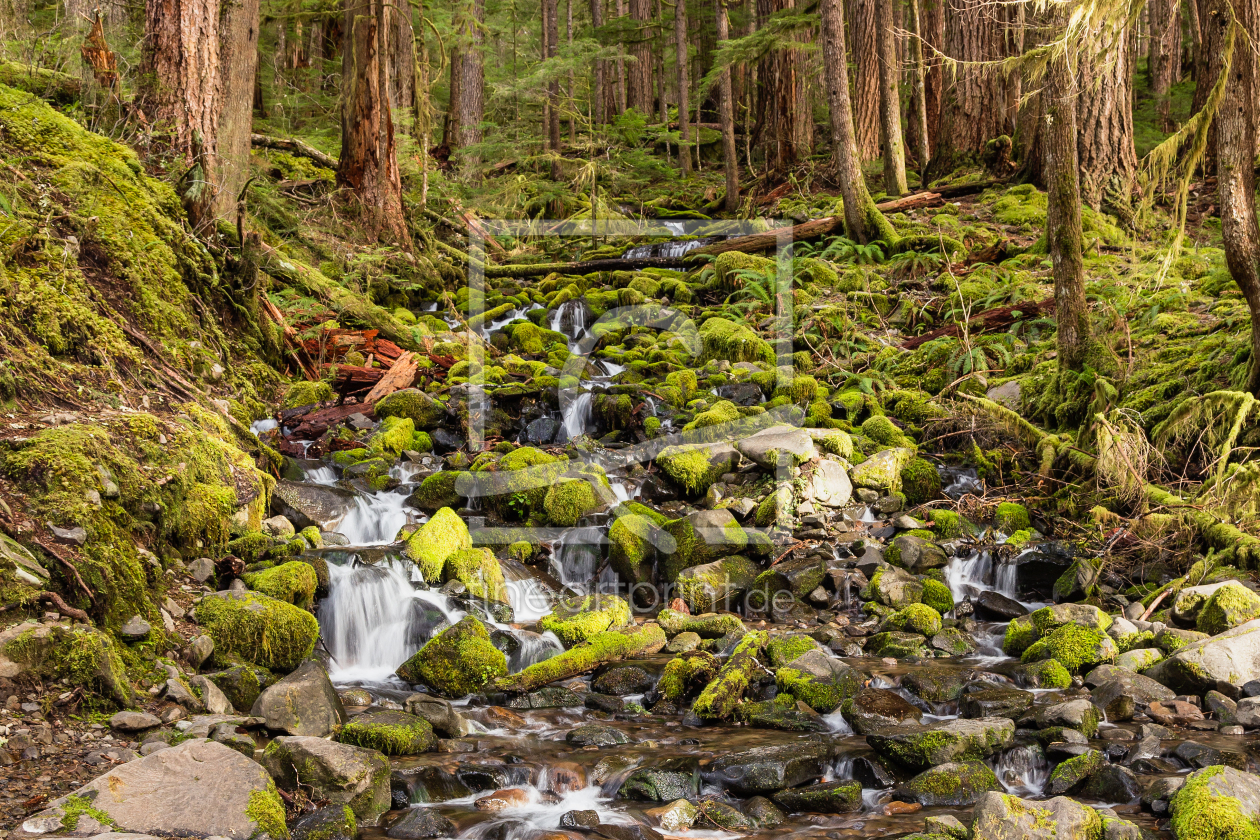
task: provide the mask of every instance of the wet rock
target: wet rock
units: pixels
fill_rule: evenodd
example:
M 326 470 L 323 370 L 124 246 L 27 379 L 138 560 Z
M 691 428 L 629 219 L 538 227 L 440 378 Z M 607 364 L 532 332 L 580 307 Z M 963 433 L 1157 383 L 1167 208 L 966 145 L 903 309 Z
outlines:
M 597 828 L 601 822 L 598 812 L 591 810 L 571 810 L 561 815 L 558 826 L 563 829 L 574 829 L 591 830 Z M 647 812 L 650 816 L 652 811 Z M 659 811 L 664 809 L 654 809 Z
M 1040 600 L 1049 600 L 1052 595 L 1054 583 L 1071 566 L 1075 558 L 1075 549 L 1067 543 L 1055 542 L 1046 542 L 1038 545 L 1031 551 L 1020 553 L 1010 561 L 1015 567 L 1015 589 L 1022 595 L 1034 595 Z
M 862 675 L 844 662 L 819 650 L 810 650 L 776 671 L 776 682 L 780 691 L 791 694 L 820 714 L 828 714 L 836 710 L 847 699 L 860 691 L 863 680 Z
M 953 761 L 983 759 L 1010 743 L 1015 729 L 1014 722 L 1006 718 L 982 718 L 973 720 L 952 720 L 906 731 L 893 732 L 888 734 L 867 734 L 867 741 L 876 752 L 902 765 L 913 768 L 925 768 Z
M 753 727 L 795 732 L 829 732 L 831 728 L 819 714 L 802 701 L 796 700 L 789 694 L 781 694 L 772 701 L 752 702 L 744 702 L 735 710 L 735 719 L 739 722 Z
M 699 792 L 699 781 L 698 762 L 695 758 L 682 757 L 659 762 L 651 766 L 638 768 L 625 779 L 617 793 L 618 798 L 656 802 L 672 802 L 678 799 L 695 798 Z
M 867 640 L 866 649 L 867 655 L 881 657 L 904 658 L 921 656 L 923 647 L 927 642 L 927 637 L 915 633 L 896 631 L 878 633 Z
M 968 718 L 997 717 L 1006 717 L 1017 720 L 1033 705 L 1034 695 L 1030 692 L 989 683 L 971 683 L 965 688 L 959 699 L 959 715 Z
M 358 833 L 355 820 L 346 814 L 344 807 L 325 807 L 303 815 L 293 826 L 290 833 L 291 840 L 354 840 Z
M 565 739 L 568 744 L 580 747 L 590 746 L 603 747 L 617 746 L 629 743 L 629 739 L 621 730 L 611 726 L 599 724 L 586 724 L 568 732 Z
M 1138 800 L 1141 794 L 1141 785 L 1133 772 L 1125 767 L 1113 764 L 1104 764 L 1101 768 L 1089 775 L 1080 791 L 1080 796 L 1105 802 L 1129 804 Z
M 745 557 L 733 556 L 685 569 L 680 572 L 676 581 L 678 594 L 694 613 L 708 613 L 717 610 L 729 610 L 738 608 L 740 597 L 752 587 L 761 569 Z
M 725 831 L 745 832 L 755 827 L 754 823 L 735 807 L 720 800 L 712 798 L 705 798 L 696 804 L 701 818 L 708 824 L 714 825 Z
M 350 719 L 336 736 L 343 743 L 379 751 L 387 755 L 407 756 L 420 754 L 434 749 L 437 745 L 437 739 L 430 724 L 423 718 L 403 711 L 381 710 L 358 715 Z
M 1144 807 L 1151 808 L 1154 801 L 1161 800 L 1166 803 L 1171 800 L 1186 782 L 1186 776 L 1169 777 L 1157 778 L 1150 782 L 1141 794 L 1140 801 Z
M 986 590 L 978 595 L 974 601 L 977 617 L 985 620 L 1006 621 L 1028 614 L 1028 610 L 1019 602 L 993 590 Z
M 979 799 L 974 809 L 971 830 L 972 840 L 1099 840 L 1102 832 L 1101 819 L 1094 810 L 1062 795 L 1046 801 L 1031 801 L 995 792 L 988 792 Z
M 422 693 L 407 695 L 403 702 L 404 711 L 425 719 L 439 735 L 448 738 L 459 738 L 468 735 L 471 729 L 466 719 L 445 699 Z
M 798 743 L 771 745 L 724 755 L 715 760 L 705 772 L 706 780 L 722 785 L 739 795 L 746 796 L 792 788 L 821 778 L 831 755 L 830 746 L 818 741 L 807 741 Z
M 295 671 L 261 693 L 251 708 L 251 716 L 261 718 L 268 729 L 293 735 L 323 737 L 344 724 L 346 719 L 345 711 L 322 665 L 314 661 L 308 661 Z
M 885 552 L 886 561 L 896 566 L 900 566 L 917 575 L 926 573 L 929 569 L 942 568 L 949 562 L 945 552 L 933 542 L 910 534 L 902 534 L 896 538 Z
M 655 820 L 660 828 L 669 832 L 677 832 L 686 831 L 691 828 L 699 815 L 699 809 L 693 804 L 684 799 L 680 799 L 658 808 L 644 810 L 644 814 Z M 562 816 L 561 827 L 566 827 Z
M 671 520 L 664 525 L 664 530 L 674 541 L 676 549 L 665 557 L 661 571 L 666 581 L 674 582 L 683 569 L 711 562 L 720 558 L 740 554 L 748 545 L 749 536 L 736 521 L 728 509 L 698 511 L 681 519 Z
M 167 836 L 220 836 L 237 840 L 247 840 L 262 831 L 281 837 L 284 831 L 284 809 L 279 797 L 269 789 L 271 779 L 259 764 L 214 741 L 195 739 L 118 766 L 71 794 L 108 816 L 117 831 Z M 51 803 L 54 808 L 65 807 L 69 796 Z
M 951 656 L 962 656 L 972 653 L 976 650 L 975 644 L 966 633 L 954 627 L 946 627 L 930 638 L 929 643 L 933 649 L 940 650 Z
M 621 697 L 606 695 L 595 692 L 587 692 L 583 697 L 584 707 L 611 714 L 623 713 L 625 706 L 625 702 Z
M 923 713 L 897 693 L 885 689 L 865 688 L 854 695 L 851 705 L 846 704 L 843 710 L 844 716 L 857 734 L 865 734 L 877 732 L 893 727 L 899 727 L 909 724 L 919 724 Z
M 923 584 L 911 574 L 902 569 L 893 567 L 887 567 L 874 570 L 868 574 L 870 580 L 867 586 L 862 592 L 862 599 L 872 600 L 895 609 L 901 609 L 920 600 L 923 590 Z
M 591 686 L 594 691 L 610 695 L 623 696 L 633 694 L 641 694 L 652 688 L 656 682 L 655 677 L 642 668 L 635 666 L 617 666 L 606 671 L 594 679 Z
M 310 736 L 281 736 L 271 742 L 263 753 L 262 764 L 281 789 L 294 792 L 299 787 L 314 799 L 327 799 L 330 804 L 338 806 L 348 805 L 364 825 L 375 825 L 378 818 L 391 806 L 389 761 L 379 752 Z
M 821 813 L 830 814 L 852 812 L 860 809 L 862 804 L 861 787 L 859 782 L 850 780 L 815 784 L 779 791 L 771 797 L 775 805 L 790 813 Z
M 881 759 L 873 757 L 859 756 L 853 760 L 851 772 L 852 778 L 860 782 L 864 788 L 885 789 L 894 787 L 897 783 L 897 779 L 885 766 Z
M 1003 789 L 993 772 L 987 765 L 978 761 L 949 763 L 928 769 L 895 790 L 894 795 L 899 800 L 919 803 L 927 807 L 938 806 L 959 807 L 973 805 L 985 791 L 999 791 Z
M 663 836 L 651 828 L 645 825 L 601 824 L 594 831 L 595 835 L 610 840 L 665 840 Z
M 958 699 L 969 676 L 969 669 L 928 665 L 913 670 L 903 676 L 901 685 L 918 697 L 930 703 L 941 703 Z
M 529 795 L 526 790 L 519 788 L 510 788 L 496 791 L 488 795 L 475 800 L 474 807 L 479 811 L 495 813 L 512 808 L 523 808 L 529 804 Z
M 1063 727 L 1074 729 L 1089 737 L 1094 734 L 1102 717 L 1099 709 L 1090 700 L 1078 699 L 1039 707 L 1035 712 L 1034 717 L 1037 724 L 1041 729 Z
M 273 513 L 286 517 L 298 529 L 314 526 L 322 530 L 335 530 L 336 526 L 354 506 L 355 493 L 331 486 L 294 482 L 282 479 L 277 482 L 272 498 Z
M 556 440 L 561 424 L 555 419 L 549 416 L 539 418 L 529 423 L 526 427 L 523 438 L 523 442 L 529 445 L 538 445 L 549 444 Z
M 694 650 L 699 646 L 702 640 L 700 636 L 693 632 L 683 632 L 674 637 L 666 646 L 665 650 L 669 653 L 676 654 Z
M 151 625 L 140 616 L 135 615 L 121 626 L 119 634 L 125 642 L 137 642 L 142 641 L 148 637 L 152 630 Z
M 1226 765 L 1242 771 L 1247 770 L 1247 757 L 1243 753 L 1227 750 L 1223 750 L 1193 741 L 1184 741 L 1176 747 L 1172 754 L 1190 767 L 1200 769 L 1215 765 Z
M 1188 702 L 1177 700 L 1154 702 L 1148 706 L 1147 713 L 1150 717 L 1158 722 L 1167 726 L 1187 726 L 1194 722 L 1204 720 L 1202 711 L 1196 706 Z
M 1059 763 L 1052 772 L 1046 788 L 1047 793 L 1055 796 L 1067 793 L 1081 786 L 1087 777 L 1101 770 L 1107 763 L 1105 758 L 1100 752 L 1090 749 Z

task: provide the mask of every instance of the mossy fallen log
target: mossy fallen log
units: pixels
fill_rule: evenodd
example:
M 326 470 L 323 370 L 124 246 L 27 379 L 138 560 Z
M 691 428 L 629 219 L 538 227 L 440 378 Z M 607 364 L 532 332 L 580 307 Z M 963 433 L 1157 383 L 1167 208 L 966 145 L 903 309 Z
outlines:
M 664 631 L 655 622 L 598 633 L 570 649 L 526 668 L 518 673 L 496 680 L 493 686 L 497 690 L 515 693 L 529 692 L 554 682 L 584 674 L 604 664 L 632 656 L 653 654 L 662 649 L 667 641 Z
M 78 101 L 82 92 L 82 82 L 78 77 L 52 70 L 44 69 L 9 61 L 0 61 L 0 84 L 21 90 L 58 104 L 67 104 Z
M 729 719 L 741 701 L 754 676 L 765 668 L 758 661 L 759 655 L 769 641 L 769 635 L 764 631 L 753 631 L 745 635 L 711 682 L 705 688 L 693 704 L 692 711 L 702 719 L 711 720 Z

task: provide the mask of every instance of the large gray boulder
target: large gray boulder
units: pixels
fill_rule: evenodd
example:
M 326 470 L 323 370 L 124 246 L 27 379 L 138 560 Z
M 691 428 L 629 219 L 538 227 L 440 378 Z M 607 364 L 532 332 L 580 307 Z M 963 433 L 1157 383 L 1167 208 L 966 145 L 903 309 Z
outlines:
M 983 759 L 1009 744 L 1015 732 L 1015 722 L 1008 718 L 991 717 L 975 719 L 958 719 L 885 734 L 867 734 L 867 742 L 879 754 L 907 767 L 924 769 L 949 762 Z
M 1260 777 L 1228 767 L 1219 765 L 1198 770 L 1187 776 L 1184 784 L 1170 800 L 1169 807 L 1174 836 L 1182 840 L 1230 840 L 1256 836 L 1256 826 L 1260 816 Z
M 921 723 L 922 712 L 907 701 L 899 694 L 888 690 L 868 687 L 861 690 L 852 698 L 852 702 L 843 706 L 843 715 L 857 734 L 881 733 L 904 726 L 916 727 Z
M 821 741 L 811 740 L 802 742 L 788 743 L 753 748 L 745 751 L 723 755 L 713 762 L 705 773 L 706 780 L 720 784 L 743 797 L 783 790 L 821 779 L 832 756 L 831 746 Z
M 781 462 L 798 465 L 817 458 L 818 452 L 809 433 L 805 430 L 797 427 L 781 425 L 765 429 L 736 443 L 735 448 L 743 455 L 765 469 L 773 469 Z
M 1171 606 L 1171 615 L 1175 622 L 1186 626 L 1193 626 L 1201 610 L 1213 593 L 1224 585 L 1224 582 L 1183 588 L 1177 594 Z
M 974 809 L 971 830 L 971 840 L 1101 840 L 1103 833 L 1103 822 L 1098 812 L 1067 797 L 1056 797 L 1047 801 L 1030 801 L 998 792 L 987 792 L 977 802 Z
M 851 502 L 853 487 L 847 471 L 839 462 L 828 459 L 824 459 L 817 462 L 812 472 L 806 480 L 802 493 L 802 500 L 812 502 L 817 505 L 834 508 L 843 507 Z
M 343 518 L 354 506 L 355 493 L 337 487 L 293 482 L 283 479 L 278 482 L 273 493 L 271 506 L 274 513 L 285 517 L 300 529 L 314 525 L 322 531 L 334 531 Z
M 74 806 L 87 799 L 91 808 L 108 816 L 117 832 L 179 837 L 224 837 L 233 840 L 245 840 L 265 832 L 276 838 L 287 836 L 283 805 L 263 767 L 223 744 L 203 739 L 194 739 L 118 766 L 69 795 L 53 802 L 49 809 L 32 819 L 59 816 L 64 817 L 70 805 L 71 831 L 89 828 L 81 823 L 95 818 L 81 812 L 73 817 Z
M 428 721 L 435 731 L 447 738 L 461 738 L 471 733 L 471 726 L 463 715 L 456 711 L 448 700 L 423 693 L 415 693 L 406 697 L 403 702 L 405 711 Z
M 900 447 L 881 451 L 872 455 L 860 464 L 853 467 L 850 472 L 852 481 L 856 486 L 889 493 L 900 490 L 900 471 L 914 458 L 914 451 L 908 448 Z
M 263 719 L 268 729 L 292 735 L 324 737 L 346 722 L 346 713 L 339 697 L 322 665 L 311 660 L 302 664 L 298 669 L 262 692 L 254 703 L 250 715 Z
M 333 805 L 348 805 L 355 813 L 361 824 L 373 825 L 391 805 L 390 780 L 390 764 L 385 756 L 376 751 L 308 736 L 282 736 L 272 741 L 263 753 L 262 764 L 283 790 L 296 790 L 299 786 L 315 800 L 326 799 Z
M 924 585 L 913 575 L 903 569 L 891 566 L 878 569 L 871 575 L 868 585 L 862 590 L 861 597 L 865 600 L 872 600 L 894 609 L 899 610 L 911 604 L 920 602 Z
M 1260 619 L 1255 619 L 1216 636 L 1191 642 L 1146 671 L 1145 675 L 1180 693 L 1201 695 L 1214 689 L 1234 699 L 1240 698 L 1242 686 L 1252 680 L 1260 678 Z
M 937 806 L 959 807 L 973 805 L 986 791 L 1001 791 L 1002 787 L 991 768 L 979 760 L 949 763 L 930 768 L 897 788 L 894 793 L 895 798 L 902 801 L 916 802 L 928 807 Z

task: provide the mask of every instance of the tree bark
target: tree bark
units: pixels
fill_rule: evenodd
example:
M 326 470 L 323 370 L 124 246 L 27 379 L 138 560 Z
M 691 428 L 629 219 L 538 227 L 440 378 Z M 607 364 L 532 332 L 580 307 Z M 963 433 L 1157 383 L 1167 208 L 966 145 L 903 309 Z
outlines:
M 1076 85 L 1073 70 L 1066 55 L 1060 54 L 1051 59 L 1047 68 L 1042 98 L 1046 114 L 1043 142 L 1047 183 L 1047 237 L 1054 281 L 1057 328 L 1058 363 L 1061 370 L 1081 371 L 1089 351 L 1091 338 L 1087 305 L 1084 292 L 1083 238 L 1078 171 L 1076 125 Z
M 920 20 L 919 0 L 908 0 L 909 6 L 907 18 L 909 25 L 909 46 L 912 80 L 912 94 L 910 106 L 910 130 L 908 134 L 913 138 L 912 145 L 915 150 L 917 168 L 920 175 L 920 187 L 926 187 L 926 171 L 930 160 L 928 119 L 926 89 L 926 69 L 924 61 L 924 48 L 921 39 L 922 28 Z
M 617 100 L 616 111 L 618 115 L 624 114 L 629 106 L 629 97 L 626 60 L 622 57 L 618 57 L 616 61 L 616 94 Z M 625 0 L 616 0 L 616 14 L 619 19 L 624 18 L 626 14 Z M 618 42 L 619 54 L 625 54 L 625 42 Z
M 596 125 L 601 125 L 608 122 L 608 99 L 605 82 L 606 76 L 606 62 L 601 60 L 595 60 L 593 70 L 593 87 L 591 96 L 592 122 Z M 590 0 L 590 11 L 593 29 L 597 30 L 603 26 L 603 0 Z
M 1166 132 L 1172 129 L 1169 94 L 1181 61 L 1180 46 L 1181 21 L 1179 0 L 1150 0 L 1147 4 L 1150 28 L 1148 66 L 1151 91 L 1156 100 L 1161 129 Z M 1189 0 L 1192 4 L 1197 0 Z
M 878 0 L 849 0 L 849 29 L 852 34 L 852 57 L 855 67 L 852 100 L 855 134 L 862 161 L 875 160 L 880 154 L 880 44 Z
M 948 174 L 961 164 L 977 158 L 988 140 L 1003 134 L 1005 126 L 1005 91 L 1001 72 L 993 63 L 1005 57 L 1003 7 L 983 0 L 945 0 L 945 54 L 960 62 L 943 92 L 938 143 L 934 151 L 930 174 L 932 180 Z
M 739 207 L 739 177 L 735 134 L 734 103 L 732 89 L 731 70 L 728 68 L 721 73 L 718 86 L 720 100 L 719 107 L 724 159 L 726 190 L 724 206 L 727 213 L 735 213 Z M 719 43 L 729 38 L 729 24 L 725 0 L 716 0 L 716 30 Z
M 481 125 L 484 115 L 484 84 L 483 27 L 485 16 L 484 0 L 469 0 L 465 9 L 465 17 L 462 23 L 459 101 L 459 135 L 461 148 L 480 143 L 484 137 Z M 476 163 L 470 159 L 465 163 Z
M 241 0 L 223 5 L 220 26 L 221 39 L 219 53 L 223 90 L 215 164 L 212 168 L 212 180 L 215 184 L 214 212 L 219 219 L 235 221 L 238 196 L 248 180 L 251 142 L 254 83 L 256 79 L 260 17 L 260 0 Z
M 350 52 L 353 74 L 345 80 L 345 95 L 342 113 L 342 144 L 337 175 L 338 184 L 352 191 L 360 206 L 363 229 L 369 236 L 409 246 L 410 242 L 402 207 L 400 178 L 397 161 L 393 125 L 388 97 L 388 83 L 383 74 L 381 48 L 383 39 L 382 0 L 372 0 L 358 7 L 368 9 L 370 14 L 354 15 L 355 7 L 348 3 L 345 14 L 350 20 L 346 30 L 344 48 Z
M 681 143 L 679 153 L 681 169 L 684 174 L 691 174 L 691 154 L 689 125 L 690 109 L 689 93 L 686 0 L 675 0 L 675 42 L 678 80 L 680 133 Z
M 1256 218 L 1253 155 L 1255 145 L 1255 108 L 1251 51 L 1243 32 L 1257 33 L 1254 0 L 1243 0 L 1233 7 L 1237 15 L 1236 26 L 1240 31 L 1231 32 L 1231 4 L 1224 0 L 1206 0 L 1201 21 L 1209 77 L 1216 78 L 1228 61 L 1228 80 L 1217 112 L 1218 178 L 1222 236 L 1228 269 L 1248 304 L 1251 320 L 1251 360 L 1246 389 L 1253 394 L 1260 393 L 1260 229 Z
M 896 196 L 908 193 L 901 122 L 901 106 L 899 92 L 900 63 L 897 55 L 896 32 L 893 19 L 893 0 L 877 0 L 878 32 L 878 61 L 880 92 L 880 121 L 883 161 L 884 189 L 889 196 Z
M 842 0 L 820 0 L 821 34 L 830 119 L 833 160 L 842 196 L 845 225 L 849 237 L 861 243 L 883 238 L 892 240 L 892 227 L 875 206 L 865 184 L 856 143 L 850 100 Z
M 561 148 L 560 121 L 560 87 L 558 79 L 553 79 L 548 85 L 547 93 L 548 107 L 546 131 L 550 149 L 558 155 Z M 558 54 L 559 29 L 558 20 L 558 0 L 543 0 L 544 23 L 546 30 L 546 57 L 549 61 L 555 59 Z M 551 176 L 553 180 L 558 180 L 560 175 L 558 159 L 552 159 Z
M 1130 48 L 1127 32 L 1113 30 L 1096 33 L 1081 54 L 1077 77 L 1080 81 L 1077 110 L 1078 130 L 1078 152 L 1083 200 L 1096 211 L 1106 198 L 1113 206 L 1128 207 L 1134 186 L 1138 166 L 1133 135 L 1132 98 L 1133 52 Z
M 939 125 L 944 85 L 944 74 L 942 64 L 937 54 L 944 46 L 944 23 L 943 0 L 923 0 L 922 35 L 925 46 L 925 102 L 927 114 L 929 159 L 935 153 L 938 146 Z
M 651 19 L 651 0 L 629 0 L 629 11 L 631 19 L 637 26 L 629 51 L 635 60 L 628 66 L 627 105 L 635 109 L 643 116 L 649 119 L 654 110 L 653 93 L 653 65 L 652 34 L 649 26 Z
M 215 193 L 213 181 L 223 89 L 220 64 L 220 6 L 218 0 L 147 0 L 145 7 L 145 34 L 141 73 L 142 84 L 141 97 L 142 106 L 151 123 L 167 134 L 170 149 L 190 167 L 180 184 L 183 202 L 194 228 L 200 230 L 212 221 Z

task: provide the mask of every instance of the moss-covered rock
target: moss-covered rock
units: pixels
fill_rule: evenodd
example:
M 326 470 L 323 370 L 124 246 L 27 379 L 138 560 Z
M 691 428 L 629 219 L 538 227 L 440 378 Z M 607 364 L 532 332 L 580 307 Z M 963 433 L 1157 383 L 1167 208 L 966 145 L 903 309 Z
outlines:
M 973 805 L 984 792 L 1004 790 L 990 767 L 979 761 L 966 761 L 946 764 L 930 768 L 897 788 L 894 795 L 898 800 L 916 802 L 927 807 L 939 806 L 960 807 Z
M 668 521 L 663 528 L 674 540 L 676 549 L 661 562 L 662 577 L 668 582 L 673 583 L 683 569 L 703 564 L 722 557 L 741 553 L 749 543 L 748 535 L 727 509 L 701 511 L 680 519 Z
M 1260 840 L 1260 781 L 1253 775 L 1220 765 L 1193 771 L 1169 802 L 1172 829 L 1177 840 Z
M 954 600 L 950 588 L 945 584 L 933 578 L 923 580 L 923 588 L 921 596 L 921 603 L 933 609 L 938 613 L 943 615 L 951 611 L 954 607 Z
M 601 632 L 625 626 L 631 622 L 631 611 L 628 603 L 618 596 L 597 594 L 585 596 L 572 596 L 557 602 L 550 614 L 540 620 L 539 625 L 542 630 L 554 632 L 567 647 L 571 647 Z
M 443 470 L 426 477 L 415 491 L 408 497 L 407 502 L 418 509 L 426 511 L 436 511 L 444 507 L 452 508 L 461 504 L 461 497 L 455 488 L 461 473 L 455 470 Z
M 375 415 L 380 419 L 395 417 L 410 419 L 417 430 L 433 430 L 440 426 L 446 415 L 446 408 L 443 404 L 424 392 L 414 388 L 406 388 L 392 393 L 375 403 Z
M 407 540 L 404 554 L 417 565 L 426 581 L 436 583 L 441 581 L 446 559 L 456 552 L 472 549 L 472 541 L 467 526 L 451 508 L 441 508 Z
M 904 447 L 899 447 L 876 452 L 852 468 L 850 474 L 853 484 L 857 487 L 862 487 L 888 493 L 898 492 L 900 488 L 901 471 L 914 456 L 914 451 Z
M 937 723 L 920 729 L 886 734 L 871 734 L 867 736 L 868 743 L 881 755 L 907 767 L 924 769 L 954 761 L 982 760 L 1010 743 L 1015 731 L 1014 722 L 1007 718 L 990 718 L 969 720 L 960 719 Z
M 1260 616 L 1260 596 L 1237 581 L 1227 581 L 1212 593 L 1197 615 L 1196 624 L 1198 631 L 1212 635 L 1216 635 Z
M 925 459 L 916 457 L 903 467 L 900 474 L 902 492 L 906 494 L 907 502 L 911 505 L 918 505 L 932 500 L 940 496 L 942 485 L 940 476 L 934 465 Z
M 702 494 L 725 472 L 730 472 L 738 461 L 738 454 L 728 447 L 717 449 L 704 445 L 683 445 L 663 448 L 654 461 L 660 469 L 691 496 Z
M 997 506 L 994 519 L 994 527 L 1003 533 L 1010 534 L 1031 528 L 1031 521 L 1027 508 L 1020 504 L 1012 502 L 1003 502 Z
M 505 655 L 494 646 L 484 625 L 474 617 L 468 616 L 429 641 L 397 670 L 398 676 L 408 683 L 425 683 L 445 697 L 461 698 L 482 688 L 495 679 L 507 675 L 507 663 Z
M 929 637 L 934 635 L 942 629 L 942 615 L 934 608 L 922 603 L 910 605 L 898 611 L 885 619 L 881 626 L 882 631 L 893 630 L 903 631 Z
M 692 711 L 701 718 L 707 720 L 729 719 L 741 701 L 753 678 L 761 668 L 757 658 L 768 641 L 768 634 L 763 631 L 753 631 L 746 634 L 720 669 L 718 674 L 701 693 L 692 706 Z
M 472 597 L 504 604 L 508 603 L 508 591 L 500 563 L 491 550 L 483 548 L 474 548 L 457 551 L 447 557 L 443 565 L 442 578 L 443 582 L 458 581 L 464 585 Z
M 743 634 L 747 630 L 738 616 L 728 613 L 709 613 L 698 615 L 688 615 L 669 609 L 664 609 L 657 615 L 657 621 L 667 635 L 672 638 L 684 633 L 693 633 L 704 639 L 721 639 L 733 633 Z
M 404 450 L 411 449 L 416 430 L 411 417 L 387 416 L 369 441 L 368 450 L 372 457 L 383 457 L 392 461 L 397 459 Z
M 720 667 L 720 662 L 714 654 L 704 651 L 691 651 L 682 654 L 667 663 L 657 684 L 657 689 L 663 698 L 676 705 L 681 705 L 694 697 L 715 678 Z
M 309 607 L 314 597 L 318 583 L 318 576 L 313 566 L 303 561 L 291 561 L 256 573 L 246 573 L 243 577 L 244 582 L 251 589 L 273 598 L 304 608 Z
M 337 741 L 379 751 L 384 754 L 398 756 L 415 755 L 436 749 L 437 739 L 429 722 L 422 718 L 405 712 L 385 710 L 361 714 L 348 721 L 337 735 Z
M 286 672 L 294 669 L 312 653 L 319 634 L 318 622 L 309 612 L 261 593 L 224 591 L 205 596 L 195 608 L 194 613 L 198 622 L 213 640 L 215 661 L 229 665 L 234 657 L 265 668 Z
M 1072 679 L 1071 675 L 1065 667 L 1055 659 L 1048 659 L 1019 666 L 1016 670 L 1016 675 L 1022 684 L 1029 688 L 1066 689 L 1071 685 Z
M 819 650 L 806 652 L 775 672 L 776 681 L 779 691 L 797 698 L 820 714 L 829 714 L 840 708 L 844 701 L 854 696 L 863 688 L 864 676 L 843 662 Z
M 651 581 L 657 558 L 657 543 L 668 536 L 662 528 L 665 518 L 645 509 L 645 513 L 629 513 L 618 517 L 610 527 L 608 532 L 610 565 L 630 587 Z
M 775 353 L 773 347 L 747 326 L 723 318 L 715 317 L 707 320 L 700 326 L 699 335 L 702 345 L 702 353 L 698 362 L 702 363 L 714 359 L 724 359 L 732 363 L 743 362 L 761 362 L 771 365 L 775 364 Z
M 579 479 L 572 479 L 556 484 L 549 489 L 545 497 L 543 507 L 549 522 L 553 525 L 568 527 L 575 525 L 581 517 L 599 508 L 601 503 L 596 491 L 589 482 Z
M 123 648 L 111 635 L 89 627 L 70 627 L 59 624 L 19 625 L 0 631 L 0 671 L 13 678 L 34 677 L 47 681 L 64 680 L 72 685 L 81 686 L 106 700 L 108 704 L 126 707 L 134 705 L 135 696 L 122 655 Z
M 739 596 L 752 587 L 760 571 L 756 563 L 742 556 L 732 556 L 683 570 L 678 576 L 676 588 L 679 595 L 694 613 L 707 613 L 717 609 L 735 609 Z
M 1079 673 L 1095 665 L 1111 662 L 1119 652 L 1114 641 L 1106 634 L 1074 624 L 1069 624 L 1053 630 L 1032 644 L 1023 652 L 1021 659 L 1025 663 L 1048 659 L 1056 660 L 1071 673 Z

